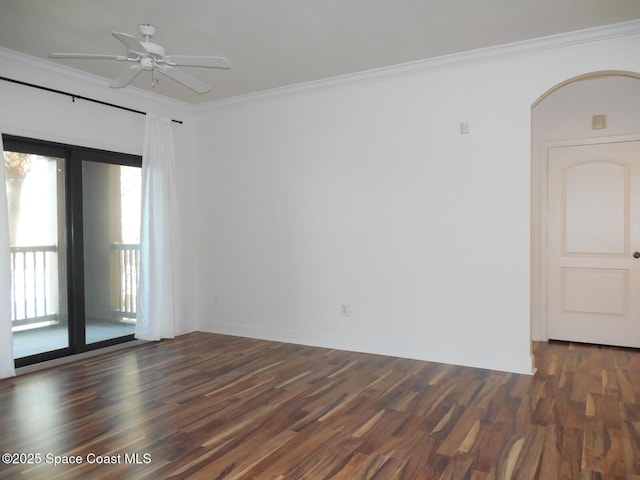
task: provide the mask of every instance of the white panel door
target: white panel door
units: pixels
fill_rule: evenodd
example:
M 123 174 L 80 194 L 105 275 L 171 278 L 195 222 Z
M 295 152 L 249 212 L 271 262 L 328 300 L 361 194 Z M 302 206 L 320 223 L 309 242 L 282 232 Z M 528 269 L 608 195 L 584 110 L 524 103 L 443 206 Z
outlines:
M 549 148 L 548 160 L 548 316 L 549 338 L 600 344 L 640 347 L 640 141 Z

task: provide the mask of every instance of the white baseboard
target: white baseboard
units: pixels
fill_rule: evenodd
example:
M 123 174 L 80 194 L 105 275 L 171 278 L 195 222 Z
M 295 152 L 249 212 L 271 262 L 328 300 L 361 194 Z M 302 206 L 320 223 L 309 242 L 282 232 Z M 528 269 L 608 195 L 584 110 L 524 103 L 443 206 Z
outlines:
M 225 323 L 208 323 L 199 325 L 199 331 L 290 343 L 367 353 L 384 355 L 428 361 L 521 374 L 530 375 L 534 373 L 533 358 L 529 351 L 517 356 L 505 355 L 498 352 L 480 351 L 474 351 L 446 348 L 430 348 L 426 350 L 417 345 L 404 342 L 394 341 L 383 342 L 377 339 L 355 338 L 337 336 L 314 332 L 304 332 L 291 330 L 266 328 L 258 326 L 237 325 Z

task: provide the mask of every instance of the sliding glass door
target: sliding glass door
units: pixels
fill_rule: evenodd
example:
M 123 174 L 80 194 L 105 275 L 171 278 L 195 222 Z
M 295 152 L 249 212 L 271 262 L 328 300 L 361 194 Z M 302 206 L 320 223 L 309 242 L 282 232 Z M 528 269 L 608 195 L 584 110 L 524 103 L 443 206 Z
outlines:
M 52 150 L 44 154 L 10 150 L 4 152 L 7 196 L 8 200 L 12 288 L 11 295 L 11 310 L 14 338 L 14 358 L 20 358 L 69 347 L 67 302 L 66 258 L 66 225 L 64 152 Z
M 136 156 L 49 143 L 7 136 L 4 140 L 5 169 L 10 213 L 13 336 L 16 367 L 131 340 L 135 329 L 138 279 L 141 183 L 141 158 Z
M 90 344 L 132 334 L 135 328 L 139 256 L 141 181 L 141 168 L 88 161 L 82 161 L 83 206 L 85 317 L 85 329 L 86 343 Z

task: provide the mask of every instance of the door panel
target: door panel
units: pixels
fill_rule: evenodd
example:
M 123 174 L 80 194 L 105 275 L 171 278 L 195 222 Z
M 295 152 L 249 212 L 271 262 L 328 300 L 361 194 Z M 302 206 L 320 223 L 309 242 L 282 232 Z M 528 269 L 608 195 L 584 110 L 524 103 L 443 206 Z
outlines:
M 567 312 L 586 313 L 593 313 L 607 315 L 625 315 L 628 302 L 628 282 L 629 278 L 628 271 L 623 269 L 569 268 L 561 268 L 563 293 L 562 304 L 563 310 Z M 589 291 L 589 295 L 584 294 Z
M 640 347 L 640 259 L 633 258 L 633 253 L 640 248 L 640 142 L 611 143 L 550 148 L 548 159 L 548 318 L 550 338 L 601 344 Z
M 563 199 L 561 225 L 563 237 L 563 253 L 567 255 L 590 256 L 625 256 L 627 252 L 629 191 L 628 193 L 629 170 L 625 164 L 609 161 L 589 161 L 569 166 L 563 171 L 565 181 L 561 184 Z

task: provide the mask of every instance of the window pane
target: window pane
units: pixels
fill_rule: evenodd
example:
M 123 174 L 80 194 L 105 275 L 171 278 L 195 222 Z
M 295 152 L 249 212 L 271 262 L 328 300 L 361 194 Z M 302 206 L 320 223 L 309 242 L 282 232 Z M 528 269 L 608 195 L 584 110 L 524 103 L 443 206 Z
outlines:
M 5 151 L 4 155 L 10 231 L 12 288 L 11 295 L 11 309 L 14 346 L 14 359 L 67 347 L 69 346 L 67 306 L 66 257 L 64 167 L 64 159 L 22 153 Z
M 141 187 L 141 168 L 85 161 L 82 166 L 83 184 L 83 216 L 86 344 L 133 334 L 135 329 L 138 277 Z

